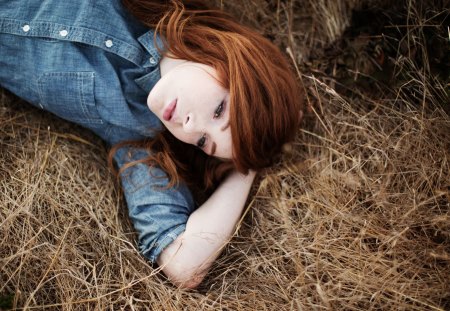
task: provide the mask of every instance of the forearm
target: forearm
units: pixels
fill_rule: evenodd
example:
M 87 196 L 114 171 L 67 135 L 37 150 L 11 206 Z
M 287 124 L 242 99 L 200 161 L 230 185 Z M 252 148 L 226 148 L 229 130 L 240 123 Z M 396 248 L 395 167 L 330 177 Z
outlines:
M 158 262 L 164 272 L 174 283 L 187 287 L 195 287 L 202 278 L 218 255 L 222 248 L 230 238 L 241 215 L 250 189 L 255 176 L 255 172 L 251 172 L 246 176 L 235 172 L 230 175 L 218 188 L 208 200 L 193 213 L 189 218 L 186 225 L 186 231 L 181 235 L 168 247 L 159 255 Z

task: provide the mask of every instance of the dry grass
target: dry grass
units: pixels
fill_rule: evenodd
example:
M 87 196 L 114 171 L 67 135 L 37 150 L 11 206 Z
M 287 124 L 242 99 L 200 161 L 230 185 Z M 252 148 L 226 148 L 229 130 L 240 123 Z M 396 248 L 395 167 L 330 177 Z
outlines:
M 446 1 L 407 1 L 388 13 L 389 1 L 271 1 L 253 0 L 249 1 L 222 1 L 225 8 L 243 20 L 254 25 L 285 49 L 304 73 L 298 76 L 307 92 L 308 114 L 305 124 L 290 152 L 279 165 L 265 172 L 254 188 L 251 200 L 239 230 L 198 291 L 186 292 L 173 287 L 137 253 L 132 227 L 126 216 L 126 207 L 105 164 L 106 152 L 100 141 L 87 131 L 29 107 L 5 91 L 0 91 L 0 308 L 83 310 L 388 310 L 450 310 L 450 162 L 449 73 L 439 61 L 447 58 L 449 42 L 444 40 L 449 19 L 442 15 Z M 343 34 L 358 26 L 352 23 L 352 8 L 386 12 L 384 20 L 392 26 L 383 28 L 382 63 L 379 48 L 372 51 L 360 35 Z M 378 78 L 386 71 L 393 79 Z M 364 33 L 364 37 L 376 38 L 376 33 Z M 360 59 L 348 61 L 349 55 Z M 441 56 L 436 47 L 444 48 Z

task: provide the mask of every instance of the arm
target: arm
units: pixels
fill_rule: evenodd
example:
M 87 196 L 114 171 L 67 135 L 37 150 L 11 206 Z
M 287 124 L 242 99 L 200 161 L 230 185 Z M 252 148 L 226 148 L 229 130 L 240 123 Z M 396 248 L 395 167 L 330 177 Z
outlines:
M 130 218 L 138 234 L 140 252 L 152 263 L 156 261 L 172 282 L 179 286 L 193 288 L 199 284 L 214 260 L 218 256 L 221 249 L 232 234 L 241 214 L 255 175 L 252 171 L 246 176 L 237 173 L 233 173 L 227 177 L 208 200 L 196 210 L 192 196 L 185 185 L 181 184 L 174 188 L 166 188 L 168 181 L 163 171 L 157 168 L 150 168 L 145 164 L 137 164 L 124 171 L 121 179 Z M 119 168 L 130 161 L 139 159 L 147 155 L 146 151 L 134 149 L 132 158 L 128 157 L 128 148 L 122 148 L 114 155 Z
M 249 192 L 256 173 L 252 171 L 246 176 L 236 172 L 227 177 L 208 200 L 193 213 L 190 216 L 186 225 L 186 231 L 182 234 L 161 253 L 157 260 L 163 271 L 173 283 L 179 286 L 187 288 L 194 288 L 199 285 L 205 275 L 222 248 L 230 238 L 241 215 Z
M 168 180 L 164 171 L 155 167 L 150 168 L 145 164 L 139 163 L 125 170 L 121 175 L 122 188 L 126 199 L 129 217 L 138 235 L 138 244 L 139 250 L 151 263 L 155 263 L 161 252 L 171 244 L 178 236 L 184 232 L 190 214 L 194 213 L 195 207 L 194 201 L 188 188 L 182 183 L 175 187 L 167 188 Z M 119 169 L 131 161 L 138 160 L 148 156 L 147 151 L 131 148 L 124 147 L 119 149 L 115 155 L 115 159 Z

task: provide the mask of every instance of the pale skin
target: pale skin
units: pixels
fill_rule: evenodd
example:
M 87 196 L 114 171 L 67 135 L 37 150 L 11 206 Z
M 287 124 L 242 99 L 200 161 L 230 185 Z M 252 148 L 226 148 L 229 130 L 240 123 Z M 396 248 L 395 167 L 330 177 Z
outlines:
M 161 121 L 168 130 L 178 139 L 186 143 L 194 145 L 202 144 L 201 149 L 206 153 L 217 157 L 229 159 L 232 157 L 232 146 L 231 131 L 229 127 L 229 91 L 220 85 L 215 70 L 207 65 L 164 57 L 160 63 L 161 78 L 151 91 L 147 100 L 148 107 Z M 170 120 L 165 118 L 165 114 L 173 102 L 177 102 L 170 114 Z
M 165 57 L 160 61 L 161 78 L 149 94 L 147 102 L 149 107 L 175 137 L 184 142 L 199 146 L 205 153 L 219 157 L 228 159 L 232 157 L 232 147 L 231 134 L 229 126 L 229 92 L 219 84 L 214 68 L 204 65 Z M 157 260 L 159 266 L 172 283 L 182 288 L 193 289 L 199 285 L 224 246 L 230 240 L 241 215 L 255 176 L 257 172 L 251 171 L 246 175 L 235 172 L 231 173 L 219 186 L 209 199 L 190 215 L 186 225 L 186 231 L 182 234 L 163 251 Z
M 177 286 L 189 289 L 195 288 L 199 285 L 224 246 L 229 240 L 233 233 L 244 208 L 246 200 L 256 173 L 251 171 L 247 176 L 235 172 L 228 176 L 225 180 L 207 201 L 191 214 L 187 222 L 186 231 L 182 234 L 162 252 L 157 261 L 166 276 Z

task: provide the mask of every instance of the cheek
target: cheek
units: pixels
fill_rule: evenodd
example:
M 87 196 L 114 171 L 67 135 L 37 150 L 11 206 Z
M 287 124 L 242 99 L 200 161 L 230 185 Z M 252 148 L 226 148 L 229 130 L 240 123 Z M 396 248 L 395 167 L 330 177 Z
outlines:
M 194 138 L 192 134 L 187 134 L 182 128 L 178 127 L 174 127 L 169 124 L 165 124 L 163 123 L 167 130 L 177 139 L 183 142 L 188 144 L 192 144 L 195 140 L 195 136 Z
M 231 137 L 231 133 L 228 134 L 230 135 L 225 135 L 221 141 L 220 149 L 218 150 L 217 151 L 217 155 L 222 158 L 228 159 L 232 159 L 233 151 L 232 141 Z

